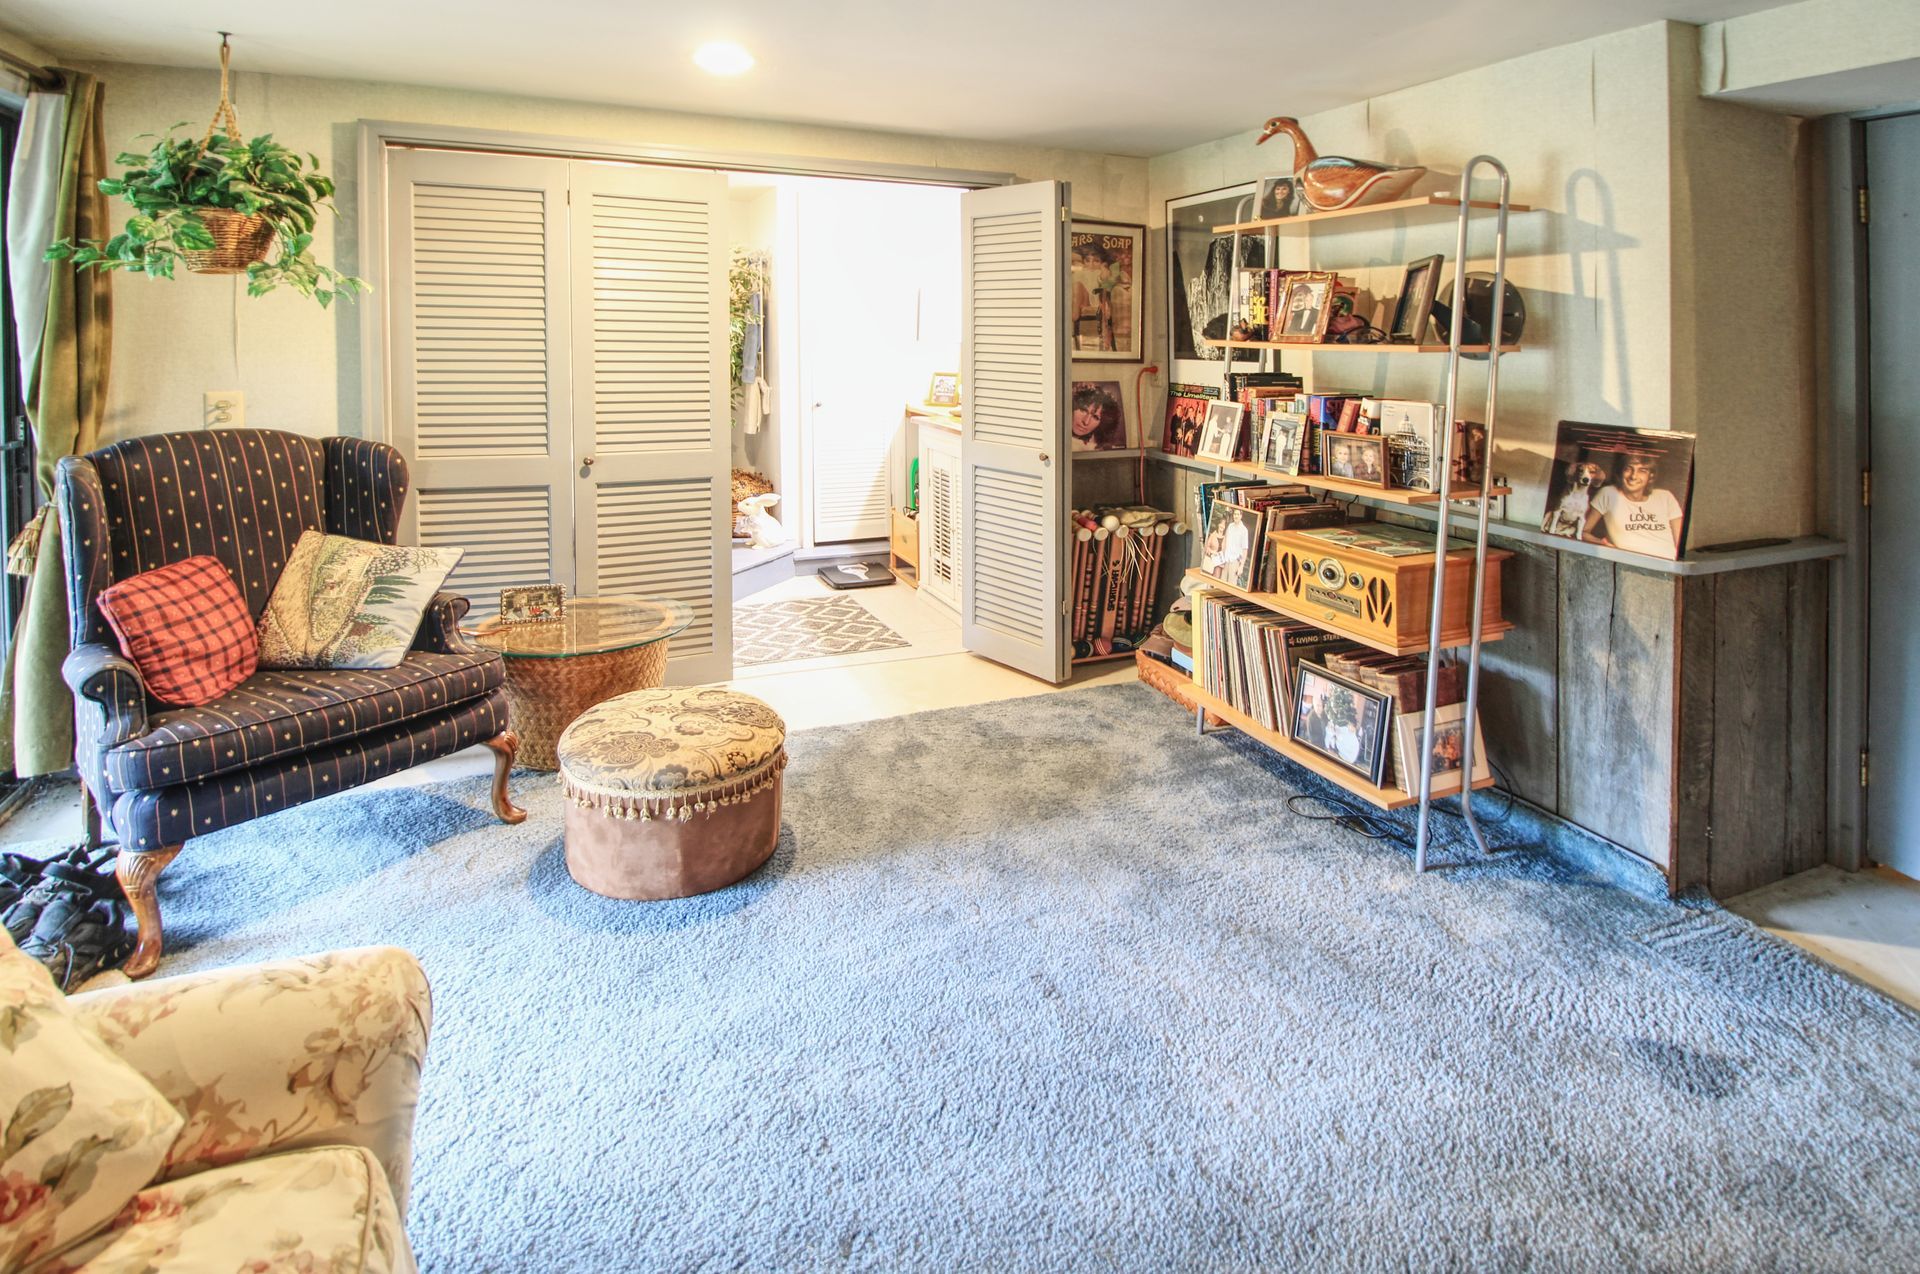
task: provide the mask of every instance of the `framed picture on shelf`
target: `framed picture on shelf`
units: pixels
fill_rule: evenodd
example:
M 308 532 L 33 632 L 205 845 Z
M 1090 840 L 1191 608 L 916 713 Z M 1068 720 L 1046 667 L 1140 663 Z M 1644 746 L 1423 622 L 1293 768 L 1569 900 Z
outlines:
M 1302 445 L 1306 434 L 1307 420 L 1305 415 L 1276 407 L 1269 410 L 1265 420 L 1258 458 L 1261 468 L 1292 475 L 1299 475 L 1302 455 Z
M 1230 586 L 1244 590 L 1252 588 L 1263 545 L 1263 513 L 1217 498 L 1210 505 L 1200 561 L 1201 569 Z
M 1394 704 L 1390 695 L 1340 678 L 1319 664 L 1302 661 L 1296 668 L 1290 738 L 1379 787 L 1385 783 Z
M 1362 435 L 1323 431 L 1320 435 L 1321 471 L 1324 475 L 1384 489 L 1389 485 L 1384 436 Z
M 1072 382 L 1070 436 L 1070 447 L 1076 451 L 1097 451 L 1120 450 L 1137 445 L 1133 440 L 1135 432 L 1128 417 L 1122 385 L 1117 381 L 1076 381 Z
M 1434 733 L 1432 786 L 1435 791 L 1450 791 L 1457 785 L 1464 755 L 1465 703 L 1454 703 L 1436 708 Z M 1424 714 L 1422 710 L 1399 713 L 1394 719 L 1396 780 L 1401 790 L 1415 795 L 1419 780 Z M 1491 770 L 1477 716 L 1474 722 L 1473 782 L 1478 783 L 1491 776 Z
M 1296 178 L 1290 174 L 1283 174 L 1263 178 L 1259 180 L 1254 220 L 1270 220 L 1286 218 L 1296 215 L 1301 211 L 1301 200 Z
M 1240 235 L 1238 261 L 1234 260 L 1234 236 L 1214 235 L 1212 227 L 1245 219 L 1252 209 L 1257 187 L 1252 182 L 1170 200 L 1166 202 L 1169 348 L 1175 377 L 1189 381 L 1217 377 L 1217 372 L 1191 366 L 1195 362 L 1219 363 L 1229 353 L 1222 344 L 1229 332 L 1233 269 L 1266 267 L 1264 239 L 1259 235 Z M 1255 363 L 1260 357 L 1258 350 L 1233 351 L 1234 362 Z
M 1317 344 L 1324 342 L 1328 326 L 1333 314 L 1333 298 L 1337 276 L 1331 272 L 1304 272 L 1290 274 L 1285 277 L 1280 303 L 1272 317 L 1275 324 L 1273 339 L 1282 342 Z
M 932 377 L 925 402 L 926 406 L 943 407 L 956 407 L 960 405 L 960 378 L 958 372 L 937 372 Z
M 1139 225 L 1075 220 L 1070 231 L 1070 255 L 1073 359 L 1085 361 L 1136 362 L 1143 361 L 1145 277 L 1143 267 L 1146 242 L 1146 227 Z
M 1560 421 L 1542 528 L 1545 533 L 1676 561 L 1684 549 L 1695 441 L 1690 434 Z
M 1224 462 L 1234 461 L 1244 418 L 1244 407 L 1236 402 L 1214 401 L 1207 405 L 1206 415 L 1196 456 L 1200 458 Z
M 1197 452 L 1209 404 L 1220 397 L 1220 387 L 1175 383 L 1169 385 L 1166 413 L 1160 447 L 1165 454 L 1192 458 Z
M 1399 295 L 1395 302 L 1387 339 L 1391 343 L 1419 344 L 1425 340 L 1438 284 L 1442 261 L 1440 254 L 1410 262 L 1405 268 Z

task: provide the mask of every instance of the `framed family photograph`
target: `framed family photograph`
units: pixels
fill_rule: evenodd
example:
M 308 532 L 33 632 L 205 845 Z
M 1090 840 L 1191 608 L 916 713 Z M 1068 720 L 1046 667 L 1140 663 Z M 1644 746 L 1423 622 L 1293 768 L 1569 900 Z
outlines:
M 1442 257 L 1437 254 L 1408 263 L 1405 269 L 1399 295 L 1395 302 L 1387 339 L 1391 343 L 1421 344 L 1426 336 L 1439 279 Z
M 1386 781 L 1393 703 L 1391 695 L 1342 679 L 1319 664 L 1303 661 L 1296 668 L 1290 736 L 1294 741 L 1331 760 L 1379 787 Z
M 1236 402 L 1215 401 L 1209 402 L 1196 457 L 1231 463 L 1235 458 L 1244 419 L 1244 407 Z
M 1548 534 L 1676 561 L 1683 552 L 1693 464 L 1694 439 L 1691 435 L 1626 427 L 1560 421 L 1541 530 Z
M 1074 221 L 1070 233 L 1070 255 L 1073 358 L 1084 361 L 1135 362 L 1143 361 L 1146 227 L 1122 223 Z
M 925 402 L 926 406 L 945 407 L 956 407 L 960 405 L 960 378 L 958 372 L 937 372 L 932 377 Z
M 1218 373 L 1194 365 L 1203 362 L 1219 363 L 1228 353 L 1222 343 L 1228 338 L 1233 272 L 1237 268 L 1261 268 L 1267 265 L 1264 238 L 1257 234 L 1240 236 L 1236 261 L 1233 236 L 1215 235 L 1213 227 L 1247 219 L 1256 198 L 1257 182 L 1238 185 L 1166 201 L 1166 233 L 1169 351 L 1174 364 L 1169 373 L 1181 380 L 1217 379 Z M 1257 363 L 1259 350 L 1233 350 L 1234 362 Z
M 1232 587 L 1246 590 L 1253 586 L 1262 546 L 1263 513 L 1216 498 L 1209 507 L 1200 565 L 1202 570 Z
M 1275 328 L 1272 339 L 1282 342 L 1318 344 L 1324 342 L 1334 308 L 1333 303 L 1336 275 L 1331 272 L 1306 272 L 1287 275 L 1283 281 L 1280 303 L 1273 317 Z
M 1457 791 L 1464 754 L 1465 730 L 1465 703 L 1454 703 L 1436 708 L 1433 748 L 1432 790 L 1437 793 Z M 1424 711 L 1399 713 L 1394 722 L 1397 783 L 1401 790 L 1415 795 L 1419 780 Z M 1473 782 L 1478 783 L 1491 776 L 1491 767 L 1486 753 L 1477 715 L 1473 725 Z
M 535 586 L 508 587 L 500 590 L 499 621 L 504 624 L 534 623 L 560 619 L 564 613 L 565 586 L 559 583 Z
M 1129 420 L 1122 385 L 1117 381 L 1073 381 L 1071 389 L 1070 445 L 1074 451 L 1098 451 L 1121 450 L 1136 445 L 1133 441 L 1134 430 Z
M 1302 446 L 1308 422 L 1305 415 L 1276 407 L 1268 411 L 1265 421 L 1257 460 L 1262 468 L 1291 475 L 1299 474 L 1302 455 Z
M 1388 485 L 1388 471 L 1386 459 L 1386 438 L 1376 435 L 1359 435 L 1323 431 L 1319 436 L 1321 456 L 1322 473 L 1329 477 L 1338 478 L 1385 489 Z

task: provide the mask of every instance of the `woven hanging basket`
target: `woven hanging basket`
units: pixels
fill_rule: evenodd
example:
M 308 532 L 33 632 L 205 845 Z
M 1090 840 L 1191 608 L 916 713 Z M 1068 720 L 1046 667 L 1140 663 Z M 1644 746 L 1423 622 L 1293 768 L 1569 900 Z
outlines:
M 180 250 L 180 256 L 190 271 L 203 274 L 243 274 L 249 266 L 265 260 L 273 245 L 275 234 L 274 224 L 264 215 L 214 209 L 197 209 L 193 212 L 214 239 L 215 247 L 210 250 Z

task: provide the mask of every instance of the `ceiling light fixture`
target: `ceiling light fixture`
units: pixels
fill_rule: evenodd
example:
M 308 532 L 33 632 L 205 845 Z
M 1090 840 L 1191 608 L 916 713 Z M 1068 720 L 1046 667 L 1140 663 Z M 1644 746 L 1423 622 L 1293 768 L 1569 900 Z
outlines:
M 700 68 L 716 76 L 730 77 L 744 73 L 755 65 L 755 58 L 741 45 L 728 41 L 713 41 L 702 45 L 693 52 L 693 60 Z

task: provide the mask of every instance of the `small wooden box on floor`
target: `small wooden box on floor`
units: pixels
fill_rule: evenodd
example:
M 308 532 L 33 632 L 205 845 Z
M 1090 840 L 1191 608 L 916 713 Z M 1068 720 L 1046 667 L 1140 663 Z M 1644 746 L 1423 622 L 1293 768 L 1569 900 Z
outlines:
M 917 518 L 900 509 L 890 509 L 890 528 L 889 567 L 897 578 L 912 587 L 918 587 L 919 523 Z
M 619 899 L 652 900 L 684 897 L 720 889 L 749 875 L 771 856 L 780 835 L 781 775 L 786 763 L 783 721 L 770 707 L 755 698 L 719 688 L 640 690 L 590 707 L 568 727 L 558 743 L 559 769 L 567 805 L 564 818 L 566 863 L 573 880 L 596 893 Z

